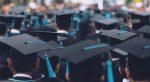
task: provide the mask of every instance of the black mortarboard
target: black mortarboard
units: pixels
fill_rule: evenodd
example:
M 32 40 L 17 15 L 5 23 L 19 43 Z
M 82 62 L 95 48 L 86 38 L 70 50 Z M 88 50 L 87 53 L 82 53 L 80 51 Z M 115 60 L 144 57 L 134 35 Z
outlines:
M 63 9 L 65 10 L 53 10 L 48 13 L 50 13 L 54 15 L 60 16 L 63 15 L 68 15 L 77 13 L 77 11 L 76 10 L 66 9 L 67 10 Z
M 93 21 L 105 18 L 104 16 L 99 14 L 96 14 L 92 16 L 91 20 Z
M 150 13 L 148 12 L 131 12 L 130 14 L 132 17 L 133 18 L 139 19 L 142 24 L 149 24 L 150 20 L 149 21 Z
M 139 33 L 143 35 L 143 37 L 148 38 L 150 38 L 150 25 L 146 25 L 144 26 L 138 30 Z
M 133 38 L 129 40 L 128 40 L 125 42 L 116 46 L 116 47 L 121 49 L 127 52 L 128 52 L 128 66 L 130 73 L 130 74 L 133 79 L 138 81 L 139 80 L 149 80 L 150 74 L 150 70 L 149 72 L 150 66 L 150 53 L 149 55 L 150 51 L 150 40 L 148 39 L 143 38 L 139 37 L 134 37 L 136 38 Z
M 115 49 L 111 50 L 112 52 L 112 56 L 115 58 L 125 58 L 129 55 L 128 54 L 127 52 L 122 50 L 118 48 L 113 48 Z
M 85 40 L 87 41 L 83 41 L 72 45 L 65 48 L 61 49 L 52 50 L 51 53 L 52 54 L 56 55 L 57 56 L 62 59 L 62 60 L 61 64 L 65 64 L 63 65 L 65 66 L 60 69 L 66 69 L 67 72 L 69 72 L 69 76 L 68 76 L 70 79 L 70 81 L 75 82 L 97 82 L 99 81 L 99 77 L 100 77 L 102 73 L 101 60 L 101 55 L 103 55 L 109 50 L 109 46 L 106 44 L 98 42 L 94 40 Z M 61 76 L 61 78 L 63 74 L 62 70 L 60 74 L 62 74 Z M 59 73 L 58 71 L 58 75 L 59 77 Z M 68 68 L 69 66 L 69 70 Z M 65 76 L 65 73 L 64 74 Z
M 113 18 L 105 18 L 101 19 L 98 20 L 97 18 L 95 21 L 95 25 L 96 29 L 103 29 L 110 30 L 116 28 L 116 27 L 119 22 L 117 19 Z
M 126 31 L 123 31 L 114 29 L 112 30 L 107 30 L 103 31 L 100 35 L 102 41 L 108 43 L 112 45 L 118 44 L 127 40 L 137 35 L 138 34 L 130 32 Z
M 26 19 L 32 19 L 30 18 L 34 15 L 31 13 L 26 13 L 25 16 L 26 14 Z
M 69 28 L 71 25 L 71 21 L 72 19 L 71 18 L 73 14 L 78 13 L 74 10 L 56 10 L 49 12 L 52 13 L 54 15 L 56 15 L 56 22 L 57 26 L 61 29 L 65 29 L 65 30 Z
M 62 44 L 63 46 L 67 46 L 73 44 L 77 42 L 75 39 L 73 39 L 66 34 L 54 32 L 44 31 L 35 31 L 27 33 L 29 34 L 39 38 L 39 39 L 43 39 L 41 40 L 48 42 L 49 41 L 62 42 Z
M 119 64 L 121 68 L 122 74 L 125 73 L 126 63 L 126 61 L 128 54 L 127 52 L 118 48 L 115 48 L 111 50 L 111 56 L 114 58 L 120 59 L 118 60 L 119 62 Z
M 4 15 L 0 15 L 0 20 L 2 23 L 6 23 L 7 25 L 11 25 L 13 20 L 13 16 L 11 15 L 6 16 Z
M 121 18 L 128 17 L 129 13 L 126 11 L 122 10 L 118 9 L 120 10 L 117 9 L 115 11 L 114 9 L 115 15 L 116 17 Z
M 53 50 L 61 48 L 62 46 L 57 43 L 53 41 L 47 41 L 49 42 L 45 42 L 51 47 L 48 48 L 50 49 L 46 51 L 42 51 L 38 53 L 38 56 L 43 59 L 45 59 L 45 54 L 48 54 L 50 56 L 48 57 L 53 57 L 57 55 L 51 54 L 51 50 Z
M 56 32 L 42 31 L 35 31 L 27 33 L 29 34 L 39 38 L 39 39 L 43 39 L 42 40 L 47 42 L 53 40 L 53 41 L 57 41 L 57 33 Z
M 27 58 L 31 57 L 31 58 L 28 60 L 31 61 L 32 61 L 32 60 L 30 60 L 32 58 L 33 58 L 33 60 L 34 62 L 34 58 L 36 59 L 37 55 L 36 57 L 37 52 L 44 51 L 49 49 L 49 45 L 43 41 L 27 34 L 20 34 L 22 35 L 18 35 L 4 38 L 0 39 L 0 46 L 1 46 L 0 50 L 1 56 L 0 55 L 1 60 L 0 63 L 3 67 L 7 66 L 7 58 L 10 57 L 14 58 L 15 56 L 15 59 L 13 59 L 19 63 L 18 61 L 19 61 L 22 62 L 22 59 L 21 61 L 19 60 L 22 58 L 24 59 L 26 59 L 22 57 L 28 57 Z M 23 67 L 20 69 L 24 69 Z M 18 58 L 20 57 L 21 57 L 21 58 Z
M 22 25 L 23 19 L 26 17 L 24 16 L 19 15 L 17 16 L 13 16 L 13 21 L 15 30 L 16 29 L 20 29 Z
M 10 37 L 4 38 L 5 39 L 0 39 L 0 43 L 13 49 L 19 52 L 23 55 L 28 55 L 41 51 L 49 49 L 49 45 L 43 41 L 27 34 L 20 34 L 22 35 L 18 35 Z
M 144 25 L 150 24 L 150 19 L 149 21 L 150 15 L 150 13 L 148 12 L 130 12 L 131 18 L 132 16 L 133 24 L 133 28 L 137 29 L 143 26 Z

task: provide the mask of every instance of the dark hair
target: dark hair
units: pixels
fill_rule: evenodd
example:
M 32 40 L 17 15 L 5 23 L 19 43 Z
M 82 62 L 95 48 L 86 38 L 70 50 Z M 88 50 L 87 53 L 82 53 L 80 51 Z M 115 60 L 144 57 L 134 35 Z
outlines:
M 150 58 L 144 59 L 138 58 L 134 56 L 132 58 L 130 54 L 130 58 L 129 56 L 127 63 L 128 64 L 128 68 L 130 72 L 131 77 L 135 80 L 150 80 L 150 70 L 149 72 L 150 68 Z
M 2 35 L 6 33 L 7 29 L 7 28 L 6 24 L 4 24 L 0 23 L 0 35 Z
M 15 50 L 10 51 L 13 53 L 10 55 L 10 59 L 11 58 L 13 65 L 13 69 L 18 72 L 25 73 L 33 72 L 31 71 L 36 67 L 36 63 L 37 59 L 36 61 L 37 57 L 36 54 L 27 55 L 23 55 L 19 52 Z
M 73 15 L 65 15 L 63 16 L 57 16 L 56 19 L 57 28 L 61 29 L 62 30 L 68 30 L 70 28 L 71 24 L 71 16 Z
M 88 20 L 87 20 L 85 21 L 84 21 L 79 24 L 79 28 L 78 37 L 80 39 L 84 39 L 88 37 L 89 35 L 93 33 L 94 29 L 90 24 L 92 23 Z

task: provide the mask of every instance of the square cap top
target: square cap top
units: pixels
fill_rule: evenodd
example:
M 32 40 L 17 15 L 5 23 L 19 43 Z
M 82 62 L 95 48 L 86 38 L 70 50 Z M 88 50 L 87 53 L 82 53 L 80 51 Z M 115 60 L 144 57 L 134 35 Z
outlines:
M 112 24 L 119 23 L 119 21 L 118 20 L 114 18 L 108 18 L 110 19 L 103 18 L 105 19 L 95 20 L 95 22 L 106 25 L 111 25 Z
M 131 12 L 131 14 L 137 15 L 145 17 L 146 16 L 150 16 L 150 12 Z
M 18 35 L 9 37 L 2 39 L 0 39 L 0 43 L 4 44 L 9 47 L 14 49 L 21 53 L 23 55 L 28 55 L 41 51 L 49 49 L 49 45 L 41 40 L 31 36 L 27 34 L 20 34 L 22 35 Z
M 50 48 L 49 46 L 49 50 L 45 51 L 47 50 L 39 52 L 38 51 L 38 56 L 43 59 L 45 59 L 45 54 L 48 54 L 50 58 L 51 57 L 56 56 L 50 52 L 52 51 L 50 50 L 53 50 L 61 48 L 61 46 L 57 43 L 53 41 L 50 41 L 46 43 L 49 44 Z
M 134 56 L 138 58 L 144 59 L 145 58 L 149 58 L 150 56 L 150 40 L 148 39 L 143 38 L 139 37 L 134 37 L 136 38 L 133 38 L 129 40 L 125 41 L 125 42 L 118 45 L 116 47 L 129 53 L 129 54 Z
M 123 41 L 124 41 L 137 35 L 138 34 L 130 32 L 126 31 L 123 31 L 114 29 L 112 30 L 108 30 L 102 31 L 101 35 L 109 37 Z
M 6 24 L 11 23 L 12 23 L 13 17 L 12 15 L 4 16 L 6 15 L 0 15 L 0 21 L 4 23 L 8 23 Z
M 33 31 L 29 33 L 29 34 L 39 38 L 42 39 L 42 40 L 47 42 L 52 40 L 57 41 L 61 41 L 67 39 L 67 35 L 60 33 L 55 32 L 43 31 Z
M 100 54 L 102 54 L 106 52 L 108 52 L 106 51 L 110 49 L 110 48 L 108 44 L 101 43 L 94 40 L 88 40 L 84 41 L 77 43 L 65 48 L 61 49 L 52 50 L 51 53 L 54 54 L 59 57 L 68 61 L 69 61 L 74 64 L 78 64 L 87 60 Z
M 138 32 L 143 33 L 145 33 L 150 34 L 150 25 L 146 25 L 144 26 L 138 30 Z
M 48 13 L 50 13 L 57 16 L 67 15 L 71 15 L 77 13 L 77 11 L 75 10 L 71 10 L 67 9 L 65 10 L 53 10 Z
M 91 18 L 92 21 L 95 21 L 106 18 L 104 16 L 99 14 L 96 14 L 92 16 L 94 17 Z
M 18 19 L 22 19 L 26 17 L 27 16 L 21 15 L 16 15 L 18 16 L 13 16 L 13 18 Z

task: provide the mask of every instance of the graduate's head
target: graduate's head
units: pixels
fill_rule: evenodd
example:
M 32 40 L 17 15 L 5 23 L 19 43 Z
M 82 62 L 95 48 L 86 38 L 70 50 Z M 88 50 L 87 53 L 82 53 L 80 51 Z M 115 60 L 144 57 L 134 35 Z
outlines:
M 38 62 L 39 64 L 39 59 L 37 55 L 38 52 L 41 51 L 49 49 L 49 45 L 45 42 L 44 42 L 41 40 L 27 34 L 20 34 L 22 35 L 17 35 L 0 39 L 0 45 L 5 48 L 5 53 L 8 53 L 6 60 L 7 58 L 7 66 L 11 69 L 13 73 L 28 73 L 33 72 L 31 71 L 39 65 Z
M 19 52 L 15 50 L 10 51 L 12 52 L 12 53 L 7 60 L 8 62 L 8 67 L 10 67 L 11 68 L 13 72 L 20 73 L 31 73 L 34 68 L 36 68 L 36 67 L 38 60 L 36 54 L 24 55 Z
M 116 46 L 123 50 L 127 52 L 128 53 L 127 66 L 128 72 L 127 70 L 127 75 L 132 79 L 135 81 L 145 81 L 143 82 L 150 80 L 150 70 L 149 72 L 150 66 L 150 47 L 149 43 L 150 45 L 149 39 L 139 37 L 135 37 L 133 38 L 128 40 L 123 43 L 119 44 L 120 45 Z

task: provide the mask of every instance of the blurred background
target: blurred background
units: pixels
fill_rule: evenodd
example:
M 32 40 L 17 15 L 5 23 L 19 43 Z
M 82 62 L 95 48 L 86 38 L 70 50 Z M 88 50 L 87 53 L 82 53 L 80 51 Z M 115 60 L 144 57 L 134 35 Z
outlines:
M 149 7 L 150 1 L 150 0 L 0 0 L 1 11 L 4 13 L 8 12 L 14 8 L 16 8 L 16 7 L 21 10 L 25 10 L 25 12 L 30 12 L 34 10 L 34 11 L 39 12 L 47 12 L 47 10 L 60 9 L 65 9 L 70 8 L 79 10 L 83 11 L 89 9 L 94 10 L 98 9 L 102 10 L 105 9 L 109 10 L 115 8 L 120 8 L 124 10 L 135 11 L 150 11 L 150 5 Z

